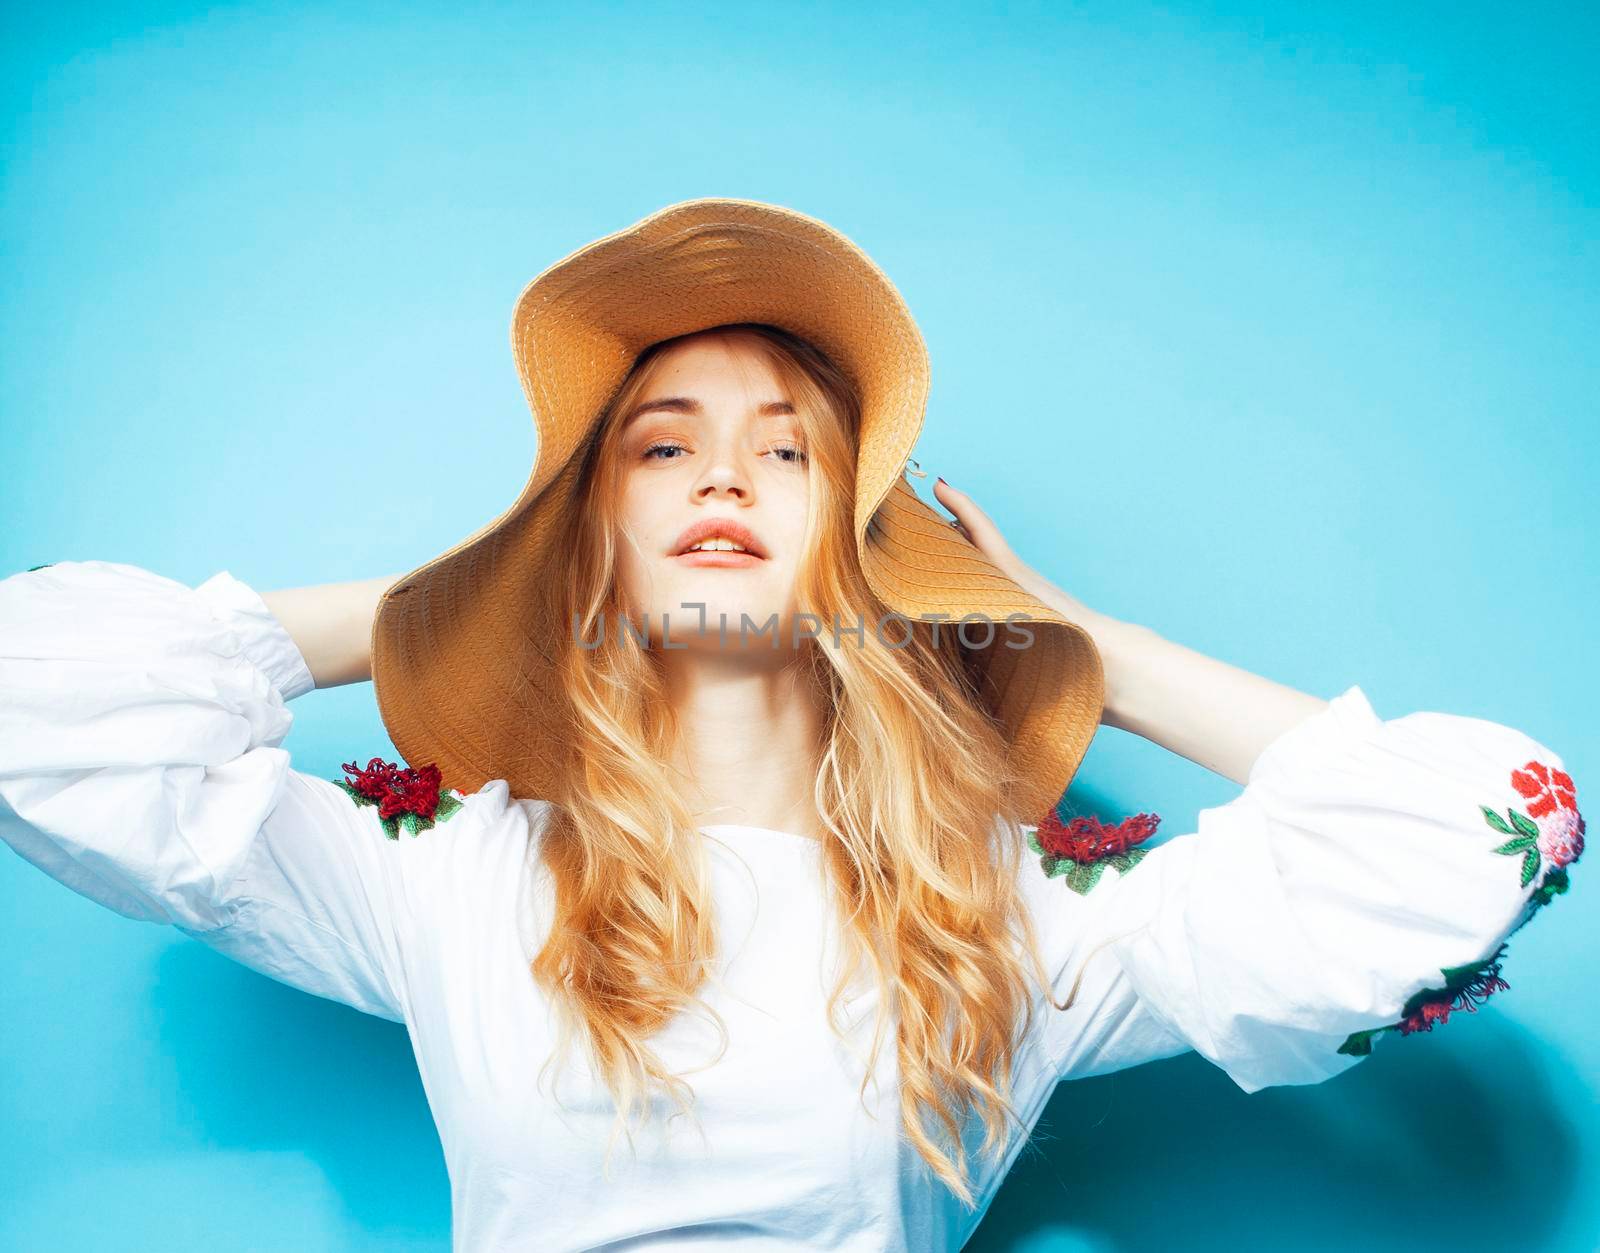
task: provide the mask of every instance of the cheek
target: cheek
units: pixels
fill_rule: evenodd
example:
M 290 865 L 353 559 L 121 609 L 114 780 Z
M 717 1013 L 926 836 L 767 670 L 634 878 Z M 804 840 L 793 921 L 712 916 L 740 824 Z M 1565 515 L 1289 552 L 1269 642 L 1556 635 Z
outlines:
M 616 531 L 614 539 L 617 580 L 625 591 L 638 591 L 641 587 L 643 562 L 638 550 L 641 545 L 647 547 L 651 533 L 647 499 L 637 488 L 624 481 L 617 500 Z
M 782 536 L 784 551 L 789 557 L 788 565 L 797 566 L 806 535 L 808 499 L 805 483 L 801 483 L 784 502 L 784 508 L 780 511 Z
M 637 529 L 646 503 L 646 497 L 636 476 L 624 473 L 616 501 L 619 524 Z
M 636 484 L 632 485 L 625 484 L 617 502 L 618 509 L 617 522 L 618 532 L 616 537 L 619 558 L 636 563 L 640 560 L 636 548 L 644 548 L 648 553 L 653 541 L 659 542 L 659 522 L 650 493 Z

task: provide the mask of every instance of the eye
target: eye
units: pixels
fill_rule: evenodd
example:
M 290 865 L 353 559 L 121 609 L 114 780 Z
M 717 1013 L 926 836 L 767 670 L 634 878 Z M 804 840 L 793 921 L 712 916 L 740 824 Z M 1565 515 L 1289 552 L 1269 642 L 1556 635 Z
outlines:
M 640 460 L 669 460 L 678 458 L 667 456 L 657 456 L 658 453 L 676 452 L 681 453 L 689 451 L 686 446 L 675 442 L 662 440 L 653 442 L 640 452 Z M 774 446 L 770 451 L 780 454 L 779 459 L 788 464 L 800 464 L 808 461 L 808 455 L 801 449 L 795 446 Z

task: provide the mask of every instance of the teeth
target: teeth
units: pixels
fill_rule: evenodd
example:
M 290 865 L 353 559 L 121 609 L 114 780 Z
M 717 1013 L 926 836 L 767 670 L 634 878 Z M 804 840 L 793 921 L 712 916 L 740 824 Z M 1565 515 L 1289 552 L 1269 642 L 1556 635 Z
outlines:
M 696 543 L 685 551 L 730 551 L 747 552 L 748 550 L 733 541 L 722 538 L 714 538 Z

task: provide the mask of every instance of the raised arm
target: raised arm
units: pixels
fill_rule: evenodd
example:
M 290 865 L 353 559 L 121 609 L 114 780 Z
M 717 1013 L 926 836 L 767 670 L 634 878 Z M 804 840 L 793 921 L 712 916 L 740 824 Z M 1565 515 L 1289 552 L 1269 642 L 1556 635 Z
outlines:
M 1423 710 L 1385 721 L 1357 685 L 1329 701 L 1297 691 L 1089 609 L 1022 563 L 981 508 L 941 481 L 939 495 L 978 547 L 1022 584 L 1092 633 L 1106 668 L 1105 724 L 1131 731 L 1245 786 L 1231 803 L 1201 811 L 1196 830 L 1145 848 L 1149 823 L 1080 831 L 1051 819 L 1029 834 L 1038 861 L 1024 868 L 1024 886 L 1046 938 L 1059 1001 L 1074 997 L 1073 1008 L 1046 1017 L 1044 1046 L 1060 1078 L 1098 1074 L 1192 1049 L 1221 1067 L 1245 1090 L 1325 1080 L 1370 1054 L 1377 1041 L 1425 1032 L 1510 986 L 1501 970 L 1510 936 L 1567 889 L 1586 833 L 1574 782 L 1559 754 L 1516 728 L 1485 719 Z
M 294 771 L 282 743 L 293 721 L 286 702 L 312 689 L 313 676 L 293 639 L 251 587 L 223 571 L 194 588 L 129 564 L 69 560 L 0 579 L 0 837 L 25 859 L 69 888 L 127 917 L 174 925 L 236 960 L 293 986 L 396 1021 L 403 1018 L 407 995 L 402 951 L 413 882 L 427 882 L 448 844 L 432 829 L 393 831 L 379 817 L 380 804 L 362 802 L 340 783 Z M 319 616 L 310 597 L 299 597 L 299 623 L 323 644 L 330 675 L 350 661 L 335 627 L 357 597 L 325 599 L 340 611 Z M 439 823 L 468 807 L 447 793 L 436 806 Z
M 395 575 L 365 580 L 311 585 L 260 593 L 263 603 L 292 638 L 318 689 L 371 680 L 371 631 L 379 598 L 401 576 Z

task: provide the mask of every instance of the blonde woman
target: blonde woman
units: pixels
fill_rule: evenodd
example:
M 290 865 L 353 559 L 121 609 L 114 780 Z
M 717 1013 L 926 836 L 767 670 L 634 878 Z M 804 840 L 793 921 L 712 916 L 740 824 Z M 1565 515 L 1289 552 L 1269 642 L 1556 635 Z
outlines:
M 979 505 L 941 481 L 932 489 L 954 526 L 920 503 L 903 478 L 927 388 L 921 341 L 891 285 L 851 242 L 814 219 L 756 201 L 700 200 L 670 207 L 551 266 L 519 300 L 513 343 L 541 441 L 523 498 L 475 536 L 403 578 L 260 593 L 225 571 L 193 588 L 126 563 L 64 560 L 0 579 L 0 833 L 19 854 L 73 890 L 131 917 L 166 923 L 285 983 L 406 1025 L 449 1163 L 457 1250 L 713 1247 L 954 1250 L 968 1240 L 1058 1082 L 1196 1049 L 1247 1090 L 1331 1079 L 1386 1039 L 1428 1030 L 1500 989 L 1507 937 L 1565 890 L 1585 833 L 1572 781 L 1553 751 L 1503 724 L 1427 711 L 1383 721 L 1357 686 L 1324 700 L 1214 660 L 1082 604 L 1023 564 Z M 1155 816 L 1063 821 L 1054 808 L 1101 722 L 1144 736 L 1243 786 L 1188 834 L 1153 842 Z M 297 695 L 371 677 L 388 728 L 410 765 L 357 758 L 336 782 L 297 771 L 282 748 Z

